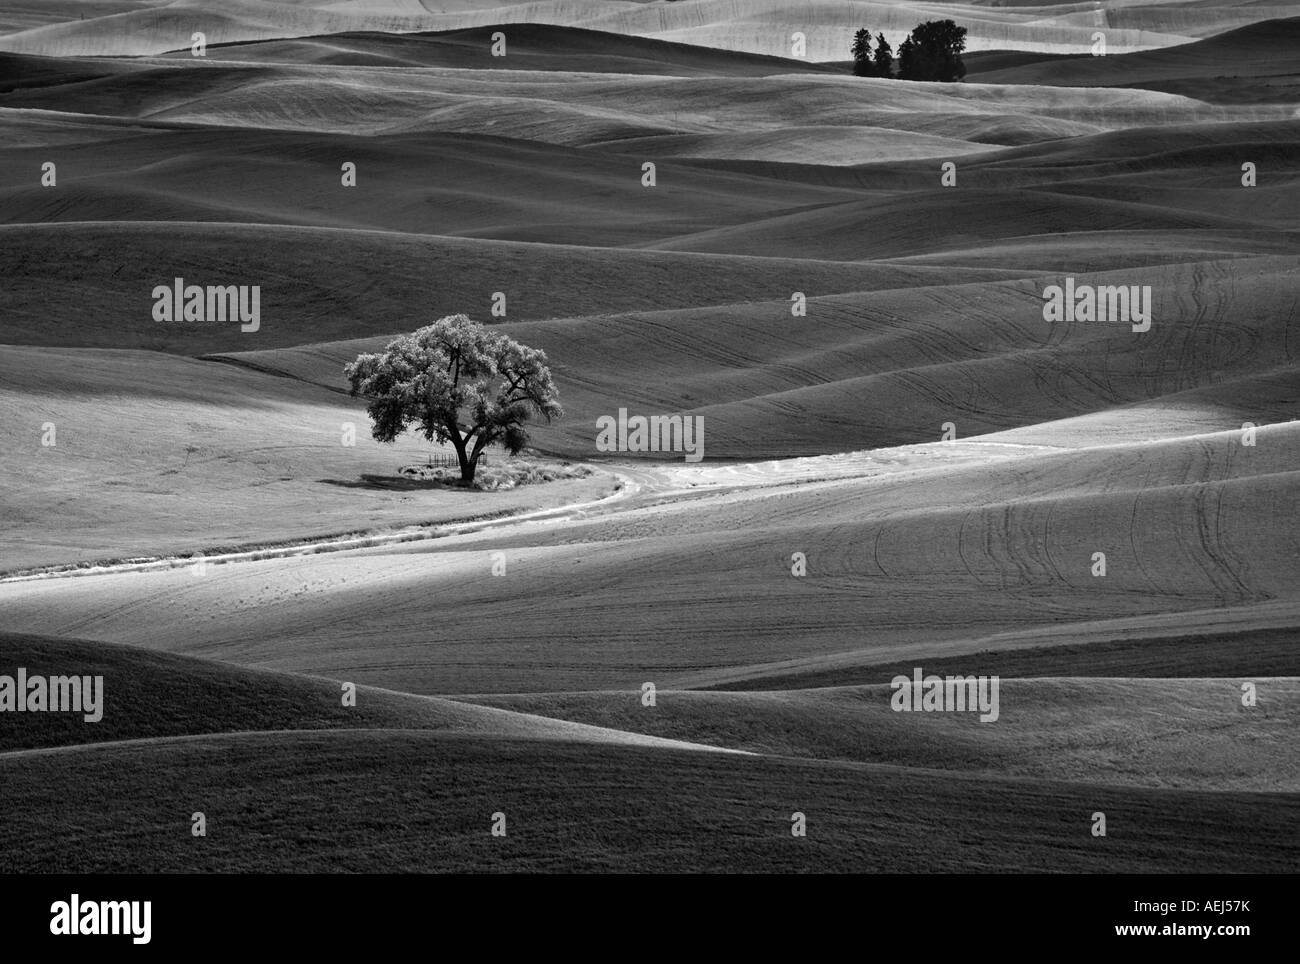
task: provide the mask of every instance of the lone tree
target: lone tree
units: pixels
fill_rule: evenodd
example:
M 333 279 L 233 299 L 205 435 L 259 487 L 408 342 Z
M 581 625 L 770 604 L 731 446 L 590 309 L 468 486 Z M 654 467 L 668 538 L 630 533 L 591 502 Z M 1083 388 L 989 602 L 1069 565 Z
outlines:
M 856 31 L 854 35 L 851 50 L 853 61 L 853 73 L 857 76 L 873 76 L 874 70 L 871 48 L 872 39 L 869 29 L 861 28 Z
M 899 48 L 899 78 L 924 81 L 954 82 L 963 79 L 967 71 L 960 55 L 965 49 L 967 30 L 949 19 L 934 21 L 928 21 L 917 26 Z
M 373 422 L 372 435 L 376 440 L 391 443 L 409 427 L 417 426 L 426 439 L 452 444 L 459 458 L 462 483 L 472 483 L 480 455 L 489 444 L 500 443 L 513 455 L 522 450 L 528 439 L 524 426 L 533 414 L 543 415 L 548 422 L 563 415 L 544 352 L 525 346 L 458 313 L 390 342 L 382 353 L 362 354 L 344 368 L 353 396 L 362 395 L 369 399 L 367 411 Z

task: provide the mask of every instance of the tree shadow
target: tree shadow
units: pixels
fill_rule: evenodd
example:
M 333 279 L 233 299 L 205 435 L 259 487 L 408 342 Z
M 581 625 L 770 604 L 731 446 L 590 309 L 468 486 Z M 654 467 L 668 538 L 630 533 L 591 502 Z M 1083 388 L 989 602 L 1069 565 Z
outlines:
M 364 474 L 358 479 L 347 480 L 331 479 L 319 479 L 321 483 L 345 488 L 396 491 L 431 490 L 463 490 L 468 487 L 458 479 L 444 480 L 417 478 L 401 475 L 388 476 L 371 474 Z

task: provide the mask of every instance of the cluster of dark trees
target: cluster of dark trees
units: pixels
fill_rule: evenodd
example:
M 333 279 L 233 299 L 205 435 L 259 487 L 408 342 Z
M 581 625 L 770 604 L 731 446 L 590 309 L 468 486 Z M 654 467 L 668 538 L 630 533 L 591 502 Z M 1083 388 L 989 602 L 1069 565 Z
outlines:
M 876 35 L 874 52 L 870 31 L 864 28 L 856 31 L 851 48 L 855 75 L 923 81 L 954 82 L 962 79 L 967 72 L 960 56 L 965 48 L 967 30 L 949 19 L 925 22 L 917 26 L 898 48 L 897 58 L 882 32 Z

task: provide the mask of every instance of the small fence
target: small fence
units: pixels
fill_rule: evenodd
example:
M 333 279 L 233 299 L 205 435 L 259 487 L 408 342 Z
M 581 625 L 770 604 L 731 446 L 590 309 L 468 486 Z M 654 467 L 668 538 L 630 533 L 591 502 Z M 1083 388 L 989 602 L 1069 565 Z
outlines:
M 432 454 L 426 457 L 425 468 L 460 468 L 459 457 L 454 453 L 450 454 Z M 489 463 L 489 456 L 485 453 L 478 458 L 477 466 L 483 466 Z

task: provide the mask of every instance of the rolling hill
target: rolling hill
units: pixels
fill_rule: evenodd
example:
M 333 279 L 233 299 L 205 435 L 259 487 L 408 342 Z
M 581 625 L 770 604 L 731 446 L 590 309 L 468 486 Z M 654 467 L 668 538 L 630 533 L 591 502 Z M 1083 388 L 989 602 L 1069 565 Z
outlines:
M 1300 528 L 1300 98 L 1296 3 L 783 2 L 779 0 L 292 0 L 26 0 L 0 17 L 0 872 L 752 872 L 1287 873 L 1300 858 Z M 402 473 L 436 452 L 413 433 L 381 446 L 341 374 L 345 363 L 437 318 L 461 312 L 547 355 L 565 417 L 530 427 L 523 460 L 488 452 L 500 488 L 478 490 Z M 843 59 L 859 26 L 898 41 L 918 21 L 950 17 L 969 29 L 967 81 L 947 84 L 853 77 Z M 1000 714 L 894 712 L 890 680 L 916 671 L 998 678 Z M 703 458 L 596 449 L 597 420 L 620 412 L 702 419 Z M 155 321 L 154 290 L 177 281 L 258 291 L 257 321 Z M 8 674 L 103 676 L 103 716 L 9 710 Z M 1096 320 L 1047 320 L 1050 286 L 1134 292 L 1140 310 Z

